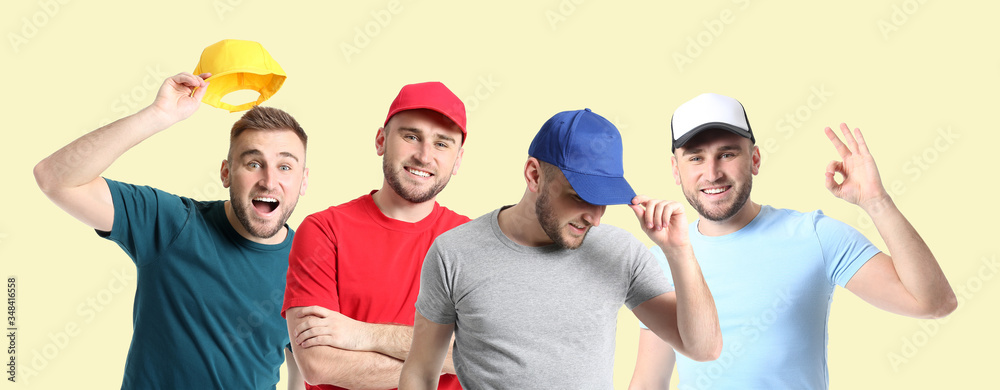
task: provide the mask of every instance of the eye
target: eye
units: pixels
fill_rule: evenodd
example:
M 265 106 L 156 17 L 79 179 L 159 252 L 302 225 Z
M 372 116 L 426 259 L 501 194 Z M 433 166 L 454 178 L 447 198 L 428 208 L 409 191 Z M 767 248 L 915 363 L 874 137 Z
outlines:
M 439 148 L 444 149 L 449 147 L 449 145 L 447 143 L 443 142 L 437 142 L 436 145 Z
M 412 134 L 407 134 L 402 137 L 405 139 L 413 141 L 417 141 L 418 139 L 418 137 Z
M 730 158 L 735 157 L 735 154 L 733 153 L 724 153 L 720 156 L 723 158 Z
M 279 167 L 280 170 L 285 171 L 291 171 L 292 168 L 290 166 L 286 165 L 283 165 Z
M 699 162 L 703 159 L 699 156 L 693 156 L 689 158 L 689 161 L 694 162 Z
M 249 167 L 255 169 L 260 168 L 261 166 L 258 162 L 254 161 L 247 163 L 248 168 Z

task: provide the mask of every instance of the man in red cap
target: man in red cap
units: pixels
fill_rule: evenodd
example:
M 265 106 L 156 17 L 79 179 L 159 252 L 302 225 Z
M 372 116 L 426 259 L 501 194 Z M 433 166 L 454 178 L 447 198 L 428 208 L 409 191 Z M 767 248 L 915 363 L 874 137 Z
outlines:
M 436 236 L 470 219 L 437 204 L 435 198 L 459 169 L 466 132 L 465 104 L 440 82 L 405 85 L 392 103 L 383 127 L 379 128 L 375 140 L 376 153 L 383 158 L 383 187 L 351 201 L 308 216 L 299 227 L 291 251 L 282 315 L 286 318 L 293 352 L 310 389 L 364 388 L 394 388 L 398 386 L 400 371 L 411 344 L 415 302 L 418 292 L 421 265 L 428 249 Z M 443 368 L 439 389 L 460 389 L 450 357 Z

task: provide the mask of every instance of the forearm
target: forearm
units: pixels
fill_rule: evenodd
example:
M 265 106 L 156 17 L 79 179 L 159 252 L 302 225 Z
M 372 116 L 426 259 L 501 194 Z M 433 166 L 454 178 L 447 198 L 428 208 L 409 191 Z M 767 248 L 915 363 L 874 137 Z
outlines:
M 398 387 L 403 361 L 374 352 L 358 351 L 348 351 L 326 346 L 316 346 L 308 348 L 293 347 L 297 362 L 303 374 L 305 381 L 313 385 L 326 384 L 353 389 L 386 389 Z
M 365 345 L 364 350 L 380 353 L 392 357 L 401 361 L 405 361 L 409 355 L 413 337 L 413 328 L 409 326 L 393 324 L 374 324 L 366 323 L 367 330 L 365 333 Z M 452 359 L 452 343 L 449 343 L 447 355 L 444 362 L 443 372 L 446 373 L 454 374 L 454 367 Z
M 77 187 L 91 182 L 100 176 L 112 163 L 129 149 L 157 132 L 169 127 L 171 123 L 153 109 L 148 107 L 139 112 L 114 122 L 91 132 L 77 139 L 40 162 L 34 171 L 39 187 L 48 194 L 67 188 Z
M 699 265 L 690 246 L 679 248 L 662 248 L 667 257 L 674 283 L 677 302 L 676 314 L 677 318 L 677 331 L 682 344 L 674 348 L 695 360 L 713 360 L 718 357 L 722 347 L 722 338 L 715 304 L 710 291 L 704 279 Z
M 900 281 L 916 302 L 917 307 L 921 307 L 935 317 L 946 315 L 955 309 L 957 300 L 939 264 L 924 241 L 888 196 L 869 203 L 862 207 L 869 215 L 887 247 L 894 267 Z

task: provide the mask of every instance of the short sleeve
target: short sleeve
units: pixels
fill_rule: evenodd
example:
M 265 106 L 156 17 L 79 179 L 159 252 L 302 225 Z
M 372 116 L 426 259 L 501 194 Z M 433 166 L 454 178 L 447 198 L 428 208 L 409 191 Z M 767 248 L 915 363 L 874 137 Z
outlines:
M 281 314 L 284 318 L 286 310 L 294 307 L 309 306 L 320 306 L 335 311 L 341 311 L 337 290 L 337 238 L 333 228 L 317 215 L 313 214 L 306 217 L 296 231 L 290 251 L 284 298 Z
M 626 307 L 631 310 L 642 303 L 661 294 L 674 291 L 673 286 L 668 280 L 653 254 L 637 241 L 638 247 L 635 251 L 635 261 L 633 265 L 631 280 L 625 302 Z M 663 264 L 663 269 L 669 269 L 664 259 Z
M 99 235 L 118 244 L 130 257 L 137 266 L 143 266 L 156 260 L 161 253 L 174 242 L 195 211 L 195 202 L 148 186 L 138 186 L 106 179 L 112 197 L 114 210 L 113 229 L 109 232 L 96 231 Z
M 424 317 L 433 322 L 440 324 L 453 324 L 456 320 L 456 313 L 455 304 L 452 298 L 452 289 L 449 281 L 454 280 L 454 275 L 450 275 L 439 247 L 439 243 L 436 240 L 429 250 L 423 263 L 420 278 L 419 292 L 415 305 L 416 310 Z
M 843 287 L 866 262 L 880 252 L 866 237 L 852 227 L 838 220 L 825 216 L 822 212 L 817 210 L 813 215 L 813 221 L 817 237 L 821 247 L 825 264 L 826 274 L 831 282 Z

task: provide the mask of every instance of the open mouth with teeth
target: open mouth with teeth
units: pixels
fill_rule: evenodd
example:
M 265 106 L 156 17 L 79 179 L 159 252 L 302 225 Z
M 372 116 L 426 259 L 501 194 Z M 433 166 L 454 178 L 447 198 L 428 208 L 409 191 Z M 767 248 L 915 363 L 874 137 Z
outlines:
M 715 195 L 723 193 L 727 191 L 732 187 L 730 186 L 726 186 L 722 187 L 715 187 L 703 189 L 700 191 L 708 195 Z
M 276 199 L 271 197 L 256 197 L 252 199 L 252 203 L 255 209 L 259 212 L 263 214 L 267 214 L 273 212 L 278 207 L 280 202 Z
M 420 177 L 424 177 L 424 178 L 433 176 L 433 174 L 429 172 L 409 167 L 406 167 L 406 170 L 410 173 L 416 176 Z

